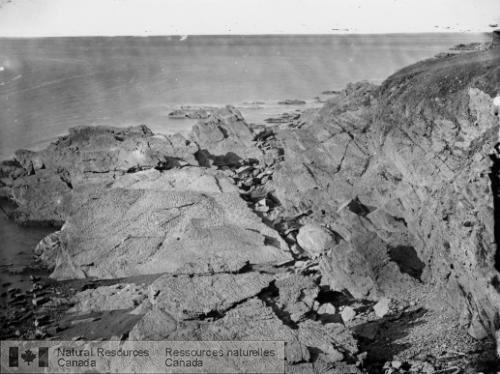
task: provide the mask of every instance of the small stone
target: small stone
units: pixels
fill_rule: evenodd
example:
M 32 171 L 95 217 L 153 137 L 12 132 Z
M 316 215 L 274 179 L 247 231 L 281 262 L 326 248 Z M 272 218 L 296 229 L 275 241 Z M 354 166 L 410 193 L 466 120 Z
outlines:
M 318 311 L 319 314 L 328 314 L 332 315 L 336 313 L 336 310 L 335 306 L 330 303 L 324 303 L 326 304 L 322 304 Z
M 378 301 L 373 308 L 375 312 L 376 315 L 380 318 L 384 317 L 385 315 L 389 313 L 390 309 L 391 300 L 386 297 L 384 297 Z
M 269 211 L 269 207 L 268 206 L 256 205 L 254 208 L 254 209 L 256 212 L 267 213 Z
M 297 256 L 300 256 L 304 254 L 304 253 L 301 249 L 297 244 L 293 243 L 290 247 L 291 252 Z M 298 261 L 295 263 L 297 264 L 297 262 L 304 263 L 303 261 Z M 299 266 L 295 266 L 297 267 Z
M 402 362 L 400 361 L 394 360 L 396 361 L 392 361 L 391 364 L 391 366 L 396 369 L 397 369 L 401 368 L 402 364 Z
M 472 337 L 478 340 L 480 340 L 484 339 L 488 336 L 488 332 L 479 319 L 480 318 L 476 315 L 478 314 L 474 315 L 471 321 L 470 325 L 468 329 L 468 334 Z
M 364 352 L 360 353 L 356 356 L 359 363 L 362 364 L 366 359 L 368 355 L 368 352 Z
M 246 166 L 242 166 L 235 170 L 235 173 L 240 174 L 247 171 L 251 171 L 253 168 L 253 167 L 248 165 Z
M 333 237 L 327 230 L 320 226 L 315 224 L 307 224 L 300 228 L 297 238 L 298 244 L 306 251 L 311 255 L 316 255 L 320 254 L 330 247 L 333 243 Z
M 35 337 L 38 338 L 44 338 L 46 335 L 46 333 L 42 330 L 38 328 L 36 328 L 35 333 Z
M 348 306 L 346 306 L 342 309 L 341 313 L 342 321 L 343 319 L 344 323 L 350 322 L 356 315 L 356 313 L 354 309 Z
M 319 311 L 320 305 L 318 301 L 314 301 L 313 306 L 313 310 L 320 312 Z

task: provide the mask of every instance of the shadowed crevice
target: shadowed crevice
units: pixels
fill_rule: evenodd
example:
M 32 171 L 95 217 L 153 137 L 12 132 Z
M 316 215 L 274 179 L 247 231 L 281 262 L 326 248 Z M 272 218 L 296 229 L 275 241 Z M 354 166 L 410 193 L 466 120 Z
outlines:
M 500 271 L 500 158 L 499 151 L 500 143 L 495 146 L 496 153 L 489 155 L 492 161 L 491 172 L 490 171 L 491 190 L 493 195 L 494 215 L 494 227 L 495 249 L 495 262 L 494 266 L 497 271 Z

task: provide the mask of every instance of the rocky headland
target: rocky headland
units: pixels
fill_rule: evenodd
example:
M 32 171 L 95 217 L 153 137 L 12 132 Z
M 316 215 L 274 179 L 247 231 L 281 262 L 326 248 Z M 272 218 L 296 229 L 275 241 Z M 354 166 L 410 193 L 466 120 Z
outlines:
M 495 43 L 488 49 L 426 60 L 395 73 L 379 86 L 364 82 L 351 84 L 328 100 L 320 110 L 308 110 L 269 127 L 249 125 L 234 106 L 214 111 L 195 125 L 189 136 L 153 134 L 145 125 L 127 128 L 77 127 L 40 152 L 21 150 L 0 165 L 0 190 L 5 214 L 20 224 L 50 224 L 56 229 L 34 249 L 38 258 L 51 272 L 52 297 L 39 297 L 44 286 L 34 280 L 31 313 L 26 317 L 35 327 L 19 333 L 41 338 L 225 340 L 286 340 L 287 373 L 451 373 L 495 370 L 493 333 L 500 328 L 500 303 L 498 183 L 500 162 L 493 153 L 500 124 L 491 104 L 500 87 L 500 48 Z M 16 313 L 2 317 L 5 337 L 14 336 Z M 69 291 L 57 288 L 72 281 Z

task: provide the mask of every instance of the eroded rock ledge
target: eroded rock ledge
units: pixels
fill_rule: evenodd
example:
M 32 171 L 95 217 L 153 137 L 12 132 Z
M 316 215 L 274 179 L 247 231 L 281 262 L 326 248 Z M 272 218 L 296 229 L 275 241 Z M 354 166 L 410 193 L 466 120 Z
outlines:
M 425 352 L 445 334 L 440 328 L 468 331 L 476 340 L 485 338 L 499 328 L 499 277 L 495 264 L 495 216 L 490 178 L 490 154 L 496 142 L 499 123 L 492 110 L 491 98 L 500 85 L 500 50 L 493 49 L 425 61 L 397 72 L 378 87 L 367 83 L 351 84 L 318 110 L 306 111 L 290 124 L 265 128 L 249 125 L 233 106 L 217 111 L 195 125 L 189 137 L 154 135 L 145 125 L 124 129 L 100 127 L 76 128 L 41 152 L 17 151 L 14 160 L 3 162 L 0 169 L 1 196 L 10 202 L 5 211 L 19 223 L 49 223 L 60 229 L 43 240 L 35 250 L 57 279 L 91 278 L 114 279 L 157 274 L 154 283 L 120 286 L 127 311 L 138 317 L 124 338 L 137 339 L 275 339 L 287 341 L 287 372 L 338 373 L 382 370 L 381 364 L 401 353 L 411 367 L 443 369 L 442 362 L 424 363 L 418 353 L 394 351 L 376 339 L 392 320 L 410 322 L 429 313 L 437 320 L 427 319 L 428 332 L 412 331 L 413 344 Z M 77 294 L 72 313 L 118 309 L 117 289 L 107 286 Z M 394 365 L 386 372 L 398 372 L 400 366 Z

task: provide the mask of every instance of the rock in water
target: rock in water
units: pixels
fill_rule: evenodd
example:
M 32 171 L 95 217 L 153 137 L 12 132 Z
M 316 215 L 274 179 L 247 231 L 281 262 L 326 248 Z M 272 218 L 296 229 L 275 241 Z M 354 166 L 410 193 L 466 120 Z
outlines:
M 297 238 L 298 243 L 308 254 L 312 256 L 316 256 L 331 248 L 334 243 L 334 239 L 331 234 L 325 229 L 318 225 L 314 224 L 307 224 L 300 228 Z

